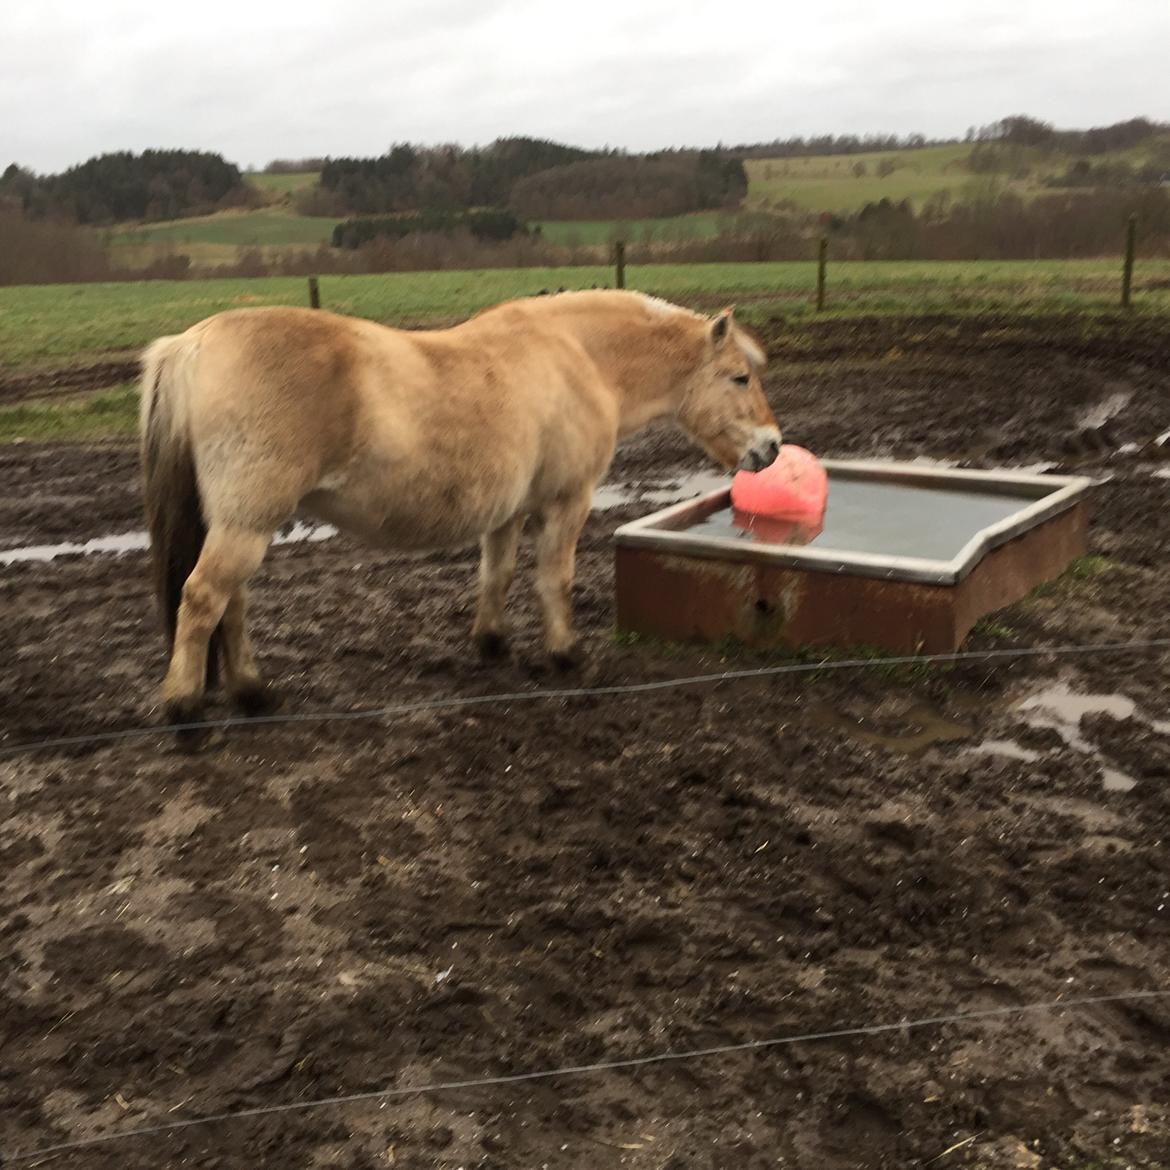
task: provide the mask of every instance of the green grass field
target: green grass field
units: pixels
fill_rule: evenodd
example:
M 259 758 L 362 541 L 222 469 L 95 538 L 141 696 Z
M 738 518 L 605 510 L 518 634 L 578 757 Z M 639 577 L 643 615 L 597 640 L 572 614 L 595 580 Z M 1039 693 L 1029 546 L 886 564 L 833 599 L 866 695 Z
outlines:
M 184 219 L 123 228 L 113 233 L 112 242 L 115 247 L 167 244 L 180 248 L 188 244 L 220 244 L 237 246 L 297 245 L 310 247 L 329 241 L 336 219 L 301 216 L 275 209 L 267 209 L 239 212 L 222 212 L 209 216 Z
M 966 164 L 973 144 L 960 143 L 913 150 L 802 158 L 749 160 L 745 164 L 749 179 L 747 207 L 763 207 L 787 203 L 809 211 L 851 212 L 884 197 L 896 202 L 907 198 L 919 206 L 933 195 L 944 191 L 960 201 L 972 184 L 993 180 L 1000 186 L 1031 196 L 1047 190 L 1042 181 L 1048 176 L 1063 173 L 1077 156 L 1064 152 L 1024 152 L 1022 160 L 1029 173 L 1021 176 L 973 174 Z M 1138 166 L 1166 147 L 1166 140 L 1156 137 L 1136 148 L 1094 156 L 1094 162 L 1125 161 Z M 896 168 L 884 178 L 877 173 L 882 162 L 892 162 Z M 854 172 L 859 166 L 865 170 L 861 176 Z
M 133 385 L 123 385 L 66 401 L 59 400 L 35 401 L 0 407 L 0 443 L 17 441 L 81 440 L 103 438 L 129 438 L 137 432 L 138 388 Z
M 315 184 L 319 176 L 315 173 L 271 173 L 255 172 L 245 175 L 247 182 L 268 194 L 276 196 L 285 196 Z
M 884 197 L 897 201 L 908 198 L 919 204 L 943 189 L 957 196 L 974 177 L 965 165 L 971 144 L 957 144 L 909 151 L 783 159 L 750 160 L 745 164 L 749 178 L 748 205 L 757 207 L 786 203 L 811 211 L 853 211 Z M 878 166 L 884 161 L 893 162 L 897 169 L 885 177 L 878 176 Z M 856 167 L 863 167 L 866 173 L 859 177 L 855 173 Z
M 299 277 L 0 287 L 0 368 L 17 369 L 77 363 L 137 348 L 159 335 L 177 332 L 213 313 L 233 307 L 307 303 L 306 281 Z M 829 263 L 827 308 L 834 313 L 1104 309 L 1116 305 L 1120 263 L 1114 260 L 1082 261 L 938 262 L 871 262 Z M 614 273 L 607 267 L 491 270 L 321 277 L 321 300 L 326 309 L 389 323 L 449 323 L 504 299 L 554 289 L 611 285 Z M 632 266 L 626 273 L 629 287 L 712 309 L 737 300 L 748 319 L 779 309 L 790 320 L 811 312 L 815 273 L 812 262 Z M 1140 261 L 1134 278 L 1138 311 L 1170 310 L 1170 287 L 1146 291 L 1145 282 L 1170 282 L 1170 260 Z

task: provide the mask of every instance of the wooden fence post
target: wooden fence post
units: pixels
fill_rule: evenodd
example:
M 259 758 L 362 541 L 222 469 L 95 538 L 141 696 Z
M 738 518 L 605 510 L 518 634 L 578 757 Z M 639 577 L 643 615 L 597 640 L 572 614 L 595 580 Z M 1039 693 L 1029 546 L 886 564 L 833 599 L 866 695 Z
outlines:
M 625 242 L 622 240 L 616 240 L 614 246 L 615 268 L 615 284 L 617 289 L 625 289 Z
M 1127 221 L 1125 251 L 1121 295 L 1121 306 L 1128 309 L 1131 305 L 1132 274 L 1134 262 L 1137 218 L 1136 213 L 1131 213 Z
M 824 309 L 827 253 L 828 240 L 826 236 L 822 236 L 819 241 L 818 252 L 817 286 L 816 299 L 816 308 L 819 312 Z
M 320 301 L 318 281 L 317 276 L 308 278 L 309 302 L 312 309 L 320 309 Z

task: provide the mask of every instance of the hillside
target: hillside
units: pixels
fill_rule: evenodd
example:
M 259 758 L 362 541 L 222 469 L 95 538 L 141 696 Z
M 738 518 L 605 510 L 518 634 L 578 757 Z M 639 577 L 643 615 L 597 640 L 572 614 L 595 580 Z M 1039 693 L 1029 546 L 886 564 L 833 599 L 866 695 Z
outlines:
M 960 143 L 909 150 L 797 158 L 746 160 L 749 182 L 747 205 L 762 208 L 790 205 L 808 211 L 852 212 L 883 198 L 896 202 L 909 198 L 917 207 L 944 191 L 953 200 L 962 200 L 979 186 L 993 182 L 999 187 L 1032 196 L 1050 191 L 1044 180 L 1066 173 L 1080 158 L 1090 158 L 1093 166 L 1124 164 L 1136 169 L 1164 158 L 1170 166 L 1170 135 L 1161 134 L 1135 146 L 1087 155 L 1063 148 L 1005 147 L 982 143 L 985 156 L 989 148 L 1000 151 L 994 169 L 981 170 L 972 166 L 972 155 L 981 144 Z

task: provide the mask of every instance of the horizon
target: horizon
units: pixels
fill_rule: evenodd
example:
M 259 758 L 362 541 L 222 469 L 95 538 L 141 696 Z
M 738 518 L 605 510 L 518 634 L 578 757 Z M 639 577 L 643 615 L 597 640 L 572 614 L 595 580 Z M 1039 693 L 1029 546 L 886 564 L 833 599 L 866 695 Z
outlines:
M 453 148 L 468 151 L 489 149 L 496 141 L 523 139 L 539 140 L 534 136 L 517 133 L 503 133 L 493 140 L 478 142 L 405 140 L 387 144 L 373 155 L 344 155 L 315 151 L 295 156 L 278 154 L 264 157 L 263 161 L 231 158 L 223 151 L 207 145 L 169 144 L 150 144 L 137 149 L 121 148 L 102 150 L 64 165 L 54 172 L 34 171 L 40 177 L 70 169 L 97 158 L 123 152 L 138 155 L 148 152 L 186 151 L 216 154 L 239 169 L 242 174 L 260 174 L 275 161 L 296 164 L 308 161 L 350 158 L 374 158 L 384 156 L 393 146 L 407 144 L 419 150 Z M 815 141 L 822 139 L 856 139 L 864 144 L 869 140 L 897 138 L 903 141 L 920 133 L 912 130 L 905 133 L 878 131 L 856 132 L 842 130 L 778 136 L 767 140 L 704 144 L 693 143 L 651 147 L 640 150 L 608 143 L 597 147 L 584 146 L 577 142 L 552 139 L 538 139 L 569 148 L 632 155 L 652 154 L 669 151 L 690 152 L 717 150 L 732 154 L 800 140 Z M 891 150 L 914 150 L 938 146 L 964 144 L 971 129 L 977 131 L 995 125 L 1001 118 L 969 125 L 962 133 L 924 138 L 925 142 L 912 146 L 902 145 Z M 1144 119 L 1160 127 L 1170 128 L 1170 124 L 1143 113 L 1134 113 L 1108 122 L 1097 122 L 1081 126 L 1050 124 L 1056 133 L 1076 133 Z M 21 160 L 0 158 L 0 172 L 11 164 L 32 171 Z M 1001 116 L 1005 118 L 1033 115 L 1016 113 Z M 856 153 L 880 153 L 882 148 L 878 148 Z

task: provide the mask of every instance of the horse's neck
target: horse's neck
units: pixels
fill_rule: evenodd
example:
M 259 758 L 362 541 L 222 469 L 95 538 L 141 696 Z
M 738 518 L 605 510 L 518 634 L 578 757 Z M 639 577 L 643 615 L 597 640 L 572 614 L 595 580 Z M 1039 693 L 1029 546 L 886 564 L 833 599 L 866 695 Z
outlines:
M 666 315 L 660 320 L 598 320 L 582 318 L 568 322 L 619 400 L 621 435 L 629 435 L 656 419 L 677 412 L 699 355 L 699 339 L 690 316 L 680 313 L 674 317 Z

